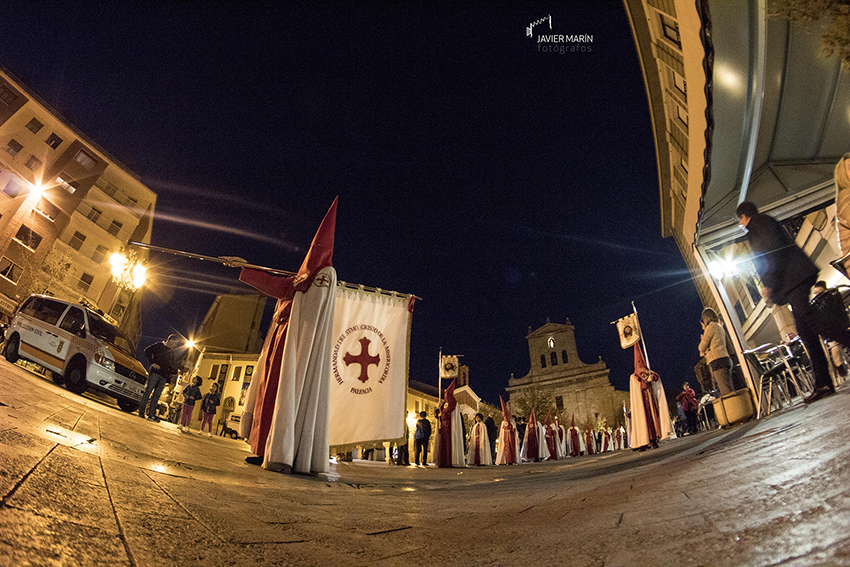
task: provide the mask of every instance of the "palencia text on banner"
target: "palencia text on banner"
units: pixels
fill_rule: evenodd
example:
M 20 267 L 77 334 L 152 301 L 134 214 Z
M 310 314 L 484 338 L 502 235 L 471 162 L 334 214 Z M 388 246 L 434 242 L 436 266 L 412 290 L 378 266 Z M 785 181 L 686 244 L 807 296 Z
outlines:
M 408 297 L 393 296 L 342 287 L 337 290 L 332 342 L 329 413 L 329 444 L 333 446 L 402 437 L 404 433 L 405 397 L 407 387 L 408 335 L 411 314 L 408 309 Z
M 622 348 L 625 349 L 630 347 L 640 340 L 641 336 L 640 328 L 637 316 L 637 313 L 632 313 L 626 317 L 619 319 L 616 324 L 620 339 Z

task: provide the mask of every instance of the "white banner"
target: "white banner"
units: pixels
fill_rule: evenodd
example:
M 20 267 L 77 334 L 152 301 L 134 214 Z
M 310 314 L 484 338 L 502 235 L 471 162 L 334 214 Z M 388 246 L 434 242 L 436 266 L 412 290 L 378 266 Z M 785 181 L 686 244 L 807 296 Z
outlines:
M 459 360 L 458 356 L 451 355 L 441 356 L 440 371 L 440 377 L 443 379 L 451 379 L 458 378 Z
M 637 313 L 633 313 L 628 316 L 620 319 L 616 323 L 618 332 L 620 337 L 621 345 L 623 349 L 629 348 L 640 340 L 641 336 Z
M 405 406 L 408 354 L 407 340 L 410 317 L 407 297 L 395 297 L 345 288 L 337 288 L 333 335 L 330 386 L 329 423 L 329 445 L 338 445 L 398 438 L 404 435 Z

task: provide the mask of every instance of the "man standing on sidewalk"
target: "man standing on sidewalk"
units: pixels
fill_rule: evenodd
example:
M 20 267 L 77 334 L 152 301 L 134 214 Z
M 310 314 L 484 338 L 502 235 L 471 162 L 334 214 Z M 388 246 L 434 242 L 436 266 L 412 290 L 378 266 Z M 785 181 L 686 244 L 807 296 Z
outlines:
M 432 431 L 430 422 L 427 418 L 427 413 L 421 410 L 417 423 L 414 436 L 415 444 L 415 465 L 427 466 L 427 461 L 428 447 Z M 420 453 L 422 457 L 420 462 Z
M 150 364 L 148 380 L 140 404 L 138 412 L 140 417 L 145 418 L 145 411 L 150 401 L 150 408 L 147 413 L 148 419 L 157 422 L 161 420 L 157 417 L 158 402 L 165 384 L 169 382 L 170 376 L 177 373 L 182 359 L 178 350 L 180 339 L 179 335 L 171 334 L 164 343 L 162 342 L 153 343 L 144 350 Z
M 764 286 L 761 293 L 768 304 L 782 305 L 789 304 L 792 310 L 795 326 L 811 360 L 814 377 L 814 391 L 803 401 L 811 403 L 835 392 L 824 351 L 820 343 L 819 334 L 850 348 L 850 331 L 845 328 L 825 328 L 825 323 L 812 306 L 809 299 L 810 292 L 818 277 L 818 268 L 776 220 L 769 216 L 760 213 L 752 202 L 745 201 L 739 205 L 736 212 L 739 224 L 748 231 L 748 239 L 754 256 L 753 260 Z

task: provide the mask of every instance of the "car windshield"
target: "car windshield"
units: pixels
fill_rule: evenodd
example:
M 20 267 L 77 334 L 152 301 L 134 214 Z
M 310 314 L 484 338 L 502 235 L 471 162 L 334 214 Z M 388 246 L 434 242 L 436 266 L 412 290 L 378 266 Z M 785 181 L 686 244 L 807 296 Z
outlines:
M 124 352 L 132 356 L 133 348 L 129 339 L 118 329 L 104 320 L 93 312 L 89 311 L 88 314 L 90 330 L 97 338 L 117 347 Z

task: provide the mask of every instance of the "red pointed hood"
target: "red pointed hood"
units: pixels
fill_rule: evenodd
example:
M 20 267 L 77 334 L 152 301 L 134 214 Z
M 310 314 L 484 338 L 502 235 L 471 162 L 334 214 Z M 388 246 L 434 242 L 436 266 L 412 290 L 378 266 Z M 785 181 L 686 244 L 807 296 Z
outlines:
M 453 403 L 455 400 L 454 396 L 455 384 L 455 380 L 452 380 L 451 384 L 445 389 L 445 393 L 444 398 L 447 401 L 451 400 Z
M 634 373 L 639 376 L 641 369 L 649 370 L 653 377 L 658 377 L 657 373 L 649 369 L 643 354 L 637 342 L 634 346 Z
M 576 427 L 575 422 L 575 417 L 573 413 L 571 420 L 571 428 L 575 428 Z
M 535 411 L 533 408 L 529 417 L 529 424 L 535 423 L 536 425 L 536 420 Z
M 551 413 L 551 409 L 550 409 L 544 421 L 544 425 L 546 425 L 548 427 L 552 425 Z
M 509 422 L 510 424 L 511 419 L 511 415 L 509 410 L 507 408 L 506 404 L 501 395 L 500 394 L 500 399 L 503 417 L 503 419 Z
M 303 290 L 308 288 L 316 274 L 322 269 L 333 265 L 332 260 L 334 244 L 336 216 L 338 197 L 336 197 L 321 223 L 315 235 L 308 252 L 295 278 L 296 289 Z

